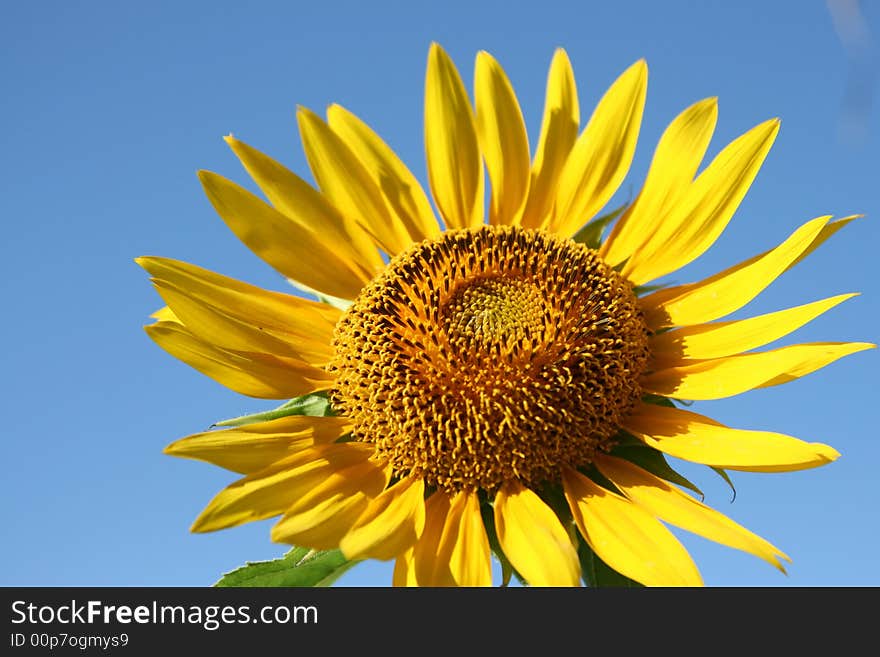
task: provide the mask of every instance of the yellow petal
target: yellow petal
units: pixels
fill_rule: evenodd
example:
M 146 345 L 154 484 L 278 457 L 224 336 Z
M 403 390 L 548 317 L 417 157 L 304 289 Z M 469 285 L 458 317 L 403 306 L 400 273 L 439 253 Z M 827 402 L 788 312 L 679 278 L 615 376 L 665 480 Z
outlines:
M 671 524 L 724 545 L 753 554 L 785 572 L 779 558 L 792 560 L 776 547 L 717 511 L 708 507 L 673 485 L 627 461 L 603 455 L 595 459 L 596 466 L 628 499 L 653 515 Z
M 341 215 L 324 196 L 305 181 L 278 162 L 245 143 L 227 135 L 224 139 L 274 207 L 297 223 L 313 232 L 326 236 L 346 258 L 357 264 L 370 277 L 383 269 L 384 265 L 372 238 L 351 218 Z
M 869 349 L 877 348 L 875 344 L 871 343 L 814 343 L 810 346 L 815 348 L 804 352 L 801 359 L 789 367 L 785 371 L 760 385 L 761 388 L 784 384 L 807 375 L 846 355 Z
M 789 269 L 795 266 L 814 251 L 839 230 L 854 220 L 864 216 L 860 214 L 845 217 L 825 225 L 818 235 L 814 239 L 812 243 L 787 267 Z
M 854 294 L 844 294 L 800 306 L 747 319 L 694 325 L 660 333 L 650 338 L 650 350 L 653 355 L 655 368 L 659 364 L 675 364 L 682 359 L 711 359 L 738 354 L 763 346 L 792 332 L 844 301 L 858 295 Z
M 343 216 L 353 218 L 362 229 L 372 236 L 378 245 L 389 254 L 394 255 L 405 249 L 412 242 L 404 227 L 390 211 L 379 188 L 370 174 L 352 151 L 334 131 L 319 117 L 308 109 L 300 107 L 297 116 L 302 142 L 312 173 L 321 190 Z
M 355 115 L 338 105 L 332 105 L 327 110 L 328 122 L 333 131 L 340 136 L 370 174 L 378 188 L 382 191 L 385 201 L 405 228 L 412 243 L 439 236 L 440 229 L 429 201 L 420 183 L 394 152 L 377 134 Z
M 638 137 L 645 99 L 647 80 L 647 65 L 641 59 L 621 75 L 601 99 L 588 124 L 574 145 L 559 177 L 553 217 L 548 228 L 564 237 L 571 236 L 606 204 L 622 182 L 630 166 Z
M 689 107 L 676 117 L 663 133 L 654 154 L 645 182 L 639 195 L 615 225 L 607 240 L 601 246 L 600 253 L 610 265 L 615 266 L 629 258 L 637 248 L 650 239 L 667 213 L 679 203 L 691 184 L 708 146 L 717 121 L 717 98 L 707 98 Z
M 158 321 L 164 321 L 180 323 L 179 320 L 172 310 L 167 306 L 163 306 L 163 307 L 151 314 L 150 317 Z M 136 259 L 137 262 L 142 259 Z
M 291 504 L 284 516 L 272 527 L 271 536 L 273 541 L 303 546 L 321 550 L 335 549 L 367 506 L 370 500 L 380 494 L 387 484 L 388 471 L 370 460 L 341 467 L 334 467 L 321 481 L 314 484 Z
M 481 51 L 476 58 L 474 84 L 475 88 L 476 126 L 480 148 L 483 154 L 491 183 L 490 224 L 509 225 L 517 222 L 527 197 L 530 178 L 530 163 L 528 139 L 523 117 L 513 89 L 505 73 L 498 62 L 488 53 Z
M 841 343 L 824 342 L 799 344 L 766 351 L 707 360 L 660 370 L 642 377 L 641 384 L 645 392 L 679 399 L 698 400 L 719 399 L 739 394 L 752 389 L 786 382 L 815 371 L 847 355 L 875 347 L 868 343 Z
M 285 333 L 295 337 L 299 341 L 329 345 L 332 341 L 334 328 L 342 312 L 327 305 L 291 295 L 265 290 L 187 263 L 167 258 L 151 257 L 140 257 L 135 260 L 155 278 L 172 284 L 189 295 L 234 318 L 280 333 Z M 158 320 L 166 319 L 155 315 Z
M 274 209 L 246 190 L 217 174 L 201 170 L 199 177 L 213 206 L 234 233 L 255 253 L 282 274 L 314 289 L 340 298 L 353 299 L 370 277 L 344 254 L 344 249 L 330 241 L 319 233 Z
M 574 470 L 567 469 L 562 473 L 565 495 L 577 526 L 588 545 L 612 569 L 646 586 L 702 586 L 702 580 L 696 567 L 686 550 L 668 529 L 643 509 L 624 498 L 600 486 Z
M 450 566 L 454 579 L 459 586 L 491 586 L 491 554 L 488 539 L 480 512 L 478 495 L 476 491 L 461 491 L 454 496 L 450 505 L 450 511 L 447 517 L 447 531 L 444 538 L 453 542 L 450 558 Z
M 328 387 L 333 379 L 328 373 L 300 361 L 256 353 L 240 353 L 222 349 L 197 338 L 182 325 L 175 322 L 159 322 L 145 327 L 147 334 L 164 350 L 219 383 L 241 394 L 265 399 L 287 399 Z
M 415 576 L 415 569 L 413 563 L 413 549 L 411 548 L 396 558 L 392 579 L 392 583 L 394 587 L 414 587 L 418 586 Z
M 401 567 L 408 572 L 401 574 L 401 579 L 412 580 L 416 585 L 427 586 L 457 586 L 449 562 L 451 551 L 451 543 L 447 540 L 446 544 L 441 544 L 450 508 L 450 498 L 444 491 L 436 491 L 425 502 L 425 521 L 422 534 L 412 550 L 412 557 L 408 565 L 404 563 Z M 401 566 L 401 560 L 396 563 Z M 395 581 L 398 577 L 395 572 Z
M 425 518 L 424 487 L 423 478 L 409 477 L 401 480 L 370 501 L 361 515 L 340 542 L 340 547 L 348 559 L 358 559 L 371 558 L 385 560 L 394 558 L 402 554 L 412 547 L 423 530 Z
M 214 531 L 281 514 L 298 500 L 311 493 L 316 487 L 339 471 L 366 463 L 375 450 L 370 446 L 358 443 L 344 443 L 318 446 L 303 450 L 235 482 L 216 495 L 192 526 L 192 532 Z
M 425 144 L 430 187 L 438 209 L 449 229 L 475 227 L 483 224 L 484 183 L 483 164 L 478 144 L 473 111 L 465 88 L 452 60 L 438 44 L 434 43 L 430 48 L 426 77 L 425 102 Z
M 249 327 L 253 327 L 266 334 L 271 341 L 273 337 L 291 345 L 292 355 L 309 364 L 319 365 L 327 362 L 333 356 L 332 338 L 335 325 L 341 315 L 340 311 L 329 306 L 290 295 L 267 291 L 186 263 L 165 258 L 143 257 L 135 260 L 154 277 L 154 283 L 161 287 L 170 287 L 184 297 L 177 300 L 199 315 L 208 317 L 212 324 L 237 320 L 247 325 L 239 328 L 257 341 L 249 347 L 239 342 L 239 347 L 246 351 L 254 350 L 261 341 Z M 211 335 L 198 334 L 202 340 L 235 349 L 231 344 L 227 344 L 225 331 Z M 154 314 L 160 321 L 184 322 L 166 306 L 161 316 Z M 188 314 L 190 333 L 201 319 Z
M 153 279 L 153 284 L 160 295 L 173 310 L 179 321 L 197 338 L 208 343 L 224 349 L 235 351 L 256 352 L 304 360 L 303 352 L 289 336 L 282 333 L 276 334 L 263 328 L 227 315 L 190 295 L 185 290 L 167 282 Z M 326 356 L 317 362 L 313 360 L 308 364 L 321 366 L 326 363 L 333 350 L 325 346 Z
M 677 458 L 726 469 L 760 472 L 779 472 L 800 470 L 821 466 L 838 459 L 839 453 L 829 446 L 819 443 L 809 443 L 783 434 L 729 428 L 707 417 L 685 410 L 649 404 L 640 404 L 623 424 L 626 430 L 652 447 Z
M 555 51 L 548 75 L 543 118 L 540 135 L 531 170 L 528 199 L 520 222 L 524 228 L 540 228 L 546 223 L 553 208 L 559 176 L 577 138 L 580 121 L 579 106 L 575 81 L 569 58 L 562 48 Z
M 812 242 L 828 221 L 828 217 L 819 217 L 808 222 L 799 228 L 780 245 L 762 255 L 750 259 L 699 282 L 661 290 L 642 298 L 640 302 L 645 312 L 646 320 L 651 327 L 698 324 L 714 320 L 729 314 L 740 308 L 753 299 L 780 275 Z
M 773 119 L 757 126 L 729 144 L 697 178 L 685 195 L 663 219 L 652 234 L 651 239 L 637 250 L 622 269 L 622 273 L 638 286 L 676 270 L 697 258 L 712 245 L 724 229 L 748 190 L 770 149 L 779 129 L 779 120 Z
M 350 422 L 347 418 L 298 416 L 288 416 L 269 421 L 256 423 L 236 428 L 197 433 L 178 440 L 166 447 L 164 453 L 175 456 L 205 461 L 242 474 L 252 474 L 278 461 L 304 449 L 333 442 L 350 430 Z
M 568 534 L 553 511 L 532 491 L 515 482 L 509 482 L 500 489 L 495 498 L 494 508 L 495 526 L 501 548 L 512 565 L 531 586 L 579 586 L 581 573 L 577 554 Z
M 425 526 L 421 536 L 413 549 L 413 566 L 418 586 L 491 586 L 491 567 L 489 543 L 482 521 L 476 492 L 461 491 L 451 499 L 443 491 L 436 491 L 426 502 Z

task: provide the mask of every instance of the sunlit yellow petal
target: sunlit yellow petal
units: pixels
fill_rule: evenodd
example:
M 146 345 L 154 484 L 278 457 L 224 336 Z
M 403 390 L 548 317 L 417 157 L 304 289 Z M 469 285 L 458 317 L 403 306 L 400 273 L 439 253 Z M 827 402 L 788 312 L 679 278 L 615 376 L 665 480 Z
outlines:
M 373 452 L 372 446 L 356 443 L 347 443 L 317 446 L 310 449 L 305 449 L 235 482 L 223 490 L 212 500 L 193 525 L 192 531 L 199 532 L 213 531 L 278 515 L 288 509 L 293 503 L 307 495 L 317 486 L 336 473 L 350 467 L 366 463 Z
M 340 136 L 365 167 L 384 196 L 386 202 L 407 231 L 412 242 L 417 242 L 440 235 L 440 229 L 429 201 L 420 183 L 394 152 L 377 134 L 355 115 L 339 105 L 333 104 L 327 110 L 328 122 L 333 131 Z
M 406 571 L 406 580 L 411 580 L 421 586 L 456 586 L 456 582 L 450 568 L 449 560 L 453 544 L 448 540 L 444 541 L 444 533 L 450 509 L 450 498 L 444 491 L 436 491 L 425 502 L 425 520 L 422 533 L 413 548 L 411 562 L 402 564 L 398 559 L 398 565 Z M 395 581 L 399 577 L 395 573 Z
M 483 164 L 478 144 L 473 111 L 465 88 L 452 60 L 437 43 L 431 45 L 428 61 L 425 94 L 425 144 L 430 187 L 437 206 L 448 228 L 466 228 L 483 224 L 484 183 Z
M 174 311 L 179 321 L 194 335 L 199 339 L 221 348 L 236 351 L 256 352 L 304 360 L 303 353 L 294 340 L 282 333 L 277 334 L 245 321 L 234 318 L 191 296 L 185 289 L 161 280 L 154 280 L 154 285 L 158 293 Z M 309 364 L 322 366 L 333 352 L 329 345 L 325 345 L 324 351 L 327 355 L 317 362 L 311 360 Z
M 314 289 L 341 298 L 354 298 L 370 277 L 344 255 L 344 251 L 321 235 L 271 207 L 245 189 L 214 173 L 201 171 L 199 177 L 213 206 L 230 228 L 251 250 L 282 274 Z
M 370 500 L 377 496 L 387 485 L 388 471 L 370 460 L 345 467 L 337 467 L 293 502 L 284 515 L 272 528 L 271 535 L 273 541 L 325 550 L 335 548 L 367 506 Z
M 488 538 L 483 525 L 476 492 L 461 491 L 450 498 L 445 492 L 437 491 L 427 500 L 424 531 L 413 549 L 413 562 L 416 580 L 420 586 L 491 586 L 491 565 Z
M 565 51 L 560 48 L 555 51 L 548 75 L 543 118 L 540 135 L 531 170 L 528 198 L 520 223 L 525 228 L 537 228 L 543 226 L 548 219 L 554 203 L 559 175 L 577 138 L 580 122 L 580 117 L 576 86 L 570 61 Z
M 333 379 L 327 372 L 296 360 L 255 353 L 245 353 L 228 351 L 198 339 L 181 324 L 174 322 L 159 322 L 145 327 L 147 334 L 164 350 L 221 384 L 241 394 L 265 399 L 286 399 L 328 387 Z
M 776 385 L 813 372 L 845 356 L 874 347 L 868 343 L 840 343 L 825 342 L 793 345 L 772 350 L 707 360 L 660 370 L 642 377 L 641 382 L 644 392 L 681 399 L 696 400 L 718 399 L 733 396 L 758 387 Z
M 278 162 L 245 143 L 229 135 L 225 140 L 251 176 L 275 208 L 312 232 L 325 235 L 346 258 L 355 263 L 370 277 L 382 269 L 383 263 L 372 238 L 357 224 L 354 218 L 342 216 L 324 196 L 305 181 Z
M 254 423 L 236 428 L 196 433 L 173 442 L 164 449 L 165 454 L 204 461 L 243 474 L 252 474 L 278 461 L 304 449 L 318 445 L 332 443 L 346 433 L 351 427 L 348 418 L 297 416 L 288 416 L 269 421 Z
M 477 135 L 491 183 L 490 213 L 489 217 L 490 223 L 505 225 L 514 223 L 518 220 L 527 197 L 530 175 L 529 145 L 524 120 L 513 89 L 505 73 L 497 61 L 485 51 L 477 54 L 474 79 Z
M 295 339 L 300 346 L 312 349 L 329 348 L 335 325 L 341 315 L 340 311 L 325 304 L 315 302 L 291 295 L 265 290 L 184 262 L 167 258 L 142 257 L 135 260 L 157 280 L 165 281 L 186 292 L 190 296 L 229 316 Z M 168 309 L 175 322 L 180 320 Z
M 370 558 L 385 560 L 394 558 L 408 550 L 416 541 L 423 529 L 425 519 L 424 480 L 416 476 L 403 479 L 371 500 L 351 528 L 340 541 L 340 548 L 348 559 L 357 559 Z
M 807 375 L 835 361 L 844 356 L 861 351 L 876 348 L 876 344 L 870 343 L 812 343 L 812 349 L 803 351 L 800 359 L 780 374 L 764 382 L 759 387 L 769 387 L 784 384 Z
M 787 269 L 792 268 L 808 256 L 839 230 L 854 220 L 864 216 L 860 214 L 845 217 L 831 222 L 824 226 L 820 232 L 809 246 L 789 265 Z
M 298 108 L 297 117 L 304 150 L 314 177 L 321 190 L 343 216 L 354 218 L 360 227 L 374 238 L 379 246 L 389 254 L 394 255 L 405 249 L 412 240 L 400 221 L 390 211 L 384 200 L 381 191 L 368 171 L 342 139 L 318 116 L 306 108 Z
M 699 176 L 681 200 L 662 220 L 648 242 L 638 248 L 621 270 L 637 286 L 676 270 L 697 258 L 712 245 L 724 229 L 749 188 L 770 149 L 779 129 L 779 120 L 773 119 L 757 126 L 729 144 Z
M 804 224 L 780 245 L 759 257 L 753 258 L 696 283 L 660 290 L 641 299 L 648 324 L 654 328 L 663 326 L 700 324 L 725 316 L 740 308 L 753 299 L 782 273 L 812 242 L 828 221 L 828 217 L 819 217 Z
M 615 266 L 629 258 L 638 247 L 650 240 L 665 216 L 679 203 L 691 184 L 708 146 L 717 120 L 717 98 L 709 98 L 693 104 L 676 117 L 664 132 L 657 146 L 644 184 L 638 197 L 616 223 L 608 238 L 601 246 L 600 253 L 610 265 Z
M 499 490 L 495 498 L 494 507 L 495 526 L 501 548 L 507 558 L 519 574 L 532 586 L 578 586 L 580 582 L 580 568 L 576 551 L 568 534 L 553 511 L 532 491 L 518 483 L 510 482 Z
M 654 359 L 654 366 L 675 364 L 682 359 L 712 359 L 741 353 L 763 346 L 792 332 L 844 301 L 858 295 L 854 294 L 843 294 L 815 302 L 747 319 L 694 325 L 660 333 L 650 338 L 650 349 Z
M 667 528 L 643 509 L 624 498 L 600 486 L 574 470 L 566 469 L 563 473 L 563 484 L 566 498 L 577 526 L 588 545 L 605 563 L 618 572 L 646 586 L 702 586 L 702 580 L 696 567 L 686 550 Z
M 418 586 L 415 576 L 415 569 L 413 563 L 413 554 L 414 550 L 411 548 L 396 558 L 392 579 L 392 583 L 394 587 L 413 587 Z
M 150 315 L 150 317 L 158 321 L 179 322 L 179 320 L 172 310 L 168 306 L 164 306 Z M 137 261 L 141 259 L 136 259 Z
M 606 204 L 624 179 L 632 160 L 640 127 L 646 92 L 647 78 L 647 64 L 641 59 L 621 75 L 603 96 L 586 127 L 574 145 L 560 175 L 556 195 L 555 210 L 548 228 L 564 237 L 571 236 Z
M 785 572 L 780 559 L 792 560 L 774 546 L 717 511 L 708 507 L 673 485 L 627 461 L 609 456 L 602 455 L 594 462 L 601 472 L 630 500 L 653 515 L 671 524 L 727 546 L 753 554 Z
M 761 431 L 732 429 L 704 416 L 680 409 L 642 403 L 624 423 L 624 428 L 650 446 L 677 458 L 727 469 L 760 472 L 778 472 L 802 470 L 827 464 L 837 459 L 840 453 L 828 446 L 820 443 L 809 443 L 783 434 Z
M 487 535 L 481 515 L 477 491 L 461 491 L 452 498 L 444 539 L 454 541 L 450 556 L 450 566 L 453 576 L 458 586 L 491 586 L 491 553 Z

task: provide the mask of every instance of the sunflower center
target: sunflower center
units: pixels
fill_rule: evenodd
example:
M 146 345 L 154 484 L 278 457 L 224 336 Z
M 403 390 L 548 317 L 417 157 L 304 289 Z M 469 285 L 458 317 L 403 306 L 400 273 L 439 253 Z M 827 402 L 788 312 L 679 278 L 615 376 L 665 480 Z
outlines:
M 396 477 L 417 476 L 449 492 L 477 488 L 492 490 L 511 478 L 532 486 L 558 479 L 563 466 L 577 467 L 589 463 L 597 451 L 611 448 L 621 421 L 641 395 L 638 379 L 647 362 L 647 328 L 630 285 L 592 250 L 541 231 L 484 226 L 475 229 L 451 231 L 437 239 L 421 242 L 393 259 L 384 272 L 367 285 L 338 323 L 334 340 L 336 354 L 329 367 L 337 376 L 331 395 L 335 407 L 352 421 L 354 439 L 374 444 L 379 457 L 389 462 Z
M 547 323 L 539 289 L 533 283 L 515 278 L 493 276 L 464 282 L 442 309 L 442 324 L 450 340 L 462 346 L 478 342 L 487 350 L 494 344 L 507 346 L 525 340 L 530 336 L 539 334 Z

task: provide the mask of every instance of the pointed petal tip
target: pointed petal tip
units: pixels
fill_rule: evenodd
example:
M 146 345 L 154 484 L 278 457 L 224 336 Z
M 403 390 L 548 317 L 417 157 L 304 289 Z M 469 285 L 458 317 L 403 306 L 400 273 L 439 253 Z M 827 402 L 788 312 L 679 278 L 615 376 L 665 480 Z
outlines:
M 640 58 L 628 69 L 636 73 L 641 78 L 647 78 L 648 72 L 648 66 L 646 58 Z
M 695 103 L 695 106 L 700 108 L 709 110 L 717 115 L 718 109 L 718 96 L 711 96 L 703 99 Z
M 314 111 L 307 107 L 302 105 L 296 105 L 296 118 L 301 127 L 303 121 L 312 121 L 321 120 L 320 118 Z
M 554 51 L 554 58 L 559 57 L 565 58 L 567 61 L 569 58 L 568 53 L 564 47 L 558 46 Z
M 429 48 L 429 61 L 435 60 L 437 58 L 443 56 L 448 56 L 446 52 L 442 46 L 436 41 L 432 41 Z
M 841 455 L 837 450 L 830 446 L 822 443 L 812 443 L 812 445 L 815 449 L 817 456 L 825 460 L 825 463 L 818 465 L 822 465 L 836 461 Z
M 193 521 L 189 531 L 192 533 L 208 533 L 216 530 L 218 528 L 211 527 L 209 519 L 206 517 L 205 510 Z

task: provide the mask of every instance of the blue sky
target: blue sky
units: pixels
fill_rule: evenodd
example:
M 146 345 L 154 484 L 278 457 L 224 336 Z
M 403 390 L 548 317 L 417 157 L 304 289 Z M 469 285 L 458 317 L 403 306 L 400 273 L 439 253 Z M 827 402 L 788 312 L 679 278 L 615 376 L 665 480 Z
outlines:
M 421 120 L 426 56 L 430 42 L 439 41 L 455 59 L 469 87 L 476 51 L 488 50 L 502 63 L 515 86 L 533 139 L 539 127 L 546 71 L 555 47 L 567 48 L 578 82 L 584 116 L 612 80 L 635 60 L 646 57 L 651 74 L 640 143 L 620 199 L 637 191 L 661 131 L 682 108 L 706 96 L 719 96 L 720 119 L 709 155 L 754 124 L 779 115 L 783 127 L 765 166 L 727 231 L 709 253 L 673 278 L 682 282 L 705 276 L 775 245 L 803 222 L 818 215 L 867 214 L 774 284 L 738 316 L 758 314 L 846 292 L 863 292 L 796 333 L 790 341 L 878 341 L 880 290 L 877 273 L 880 208 L 877 110 L 869 105 L 876 48 L 846 49 L 823 2 L 487 2 L 471 0 L 440 3 L 372 2 L 6 3 L 0 13 L 0 116 L 3 122 L 0 287 L 4 304 L 1 463 L 2 585 L 207 585 L 246 560 L 275 558 L 285 549 L 268 541 L 268 521 L 208 535 L 191 535 L 187 529 L 203 505 L 234 476 L 210 465 L 164 457 L 163 446 L 218 419 L 265 409 L 273 404 L 236 395 L 165 354 L 140 329 L 160 301 L 133 257 L 148 254 L 180 258 L 271 289 L 286 290 L 284 282 L 231 235 L 204 197 L 195 174 L 202 167 L 250 184 L 221 137 L 231 132 L 308 177 L 294 122 L 297 104 L 319 111 L 337 101 L 369 122 L 425 182 Z M 737 497 L 708 469 L 683 467 L 706 492 L 708 502 L 776 544 L 794 558 L 787 577 L 755 558 L 680 532 L 709 585 L 742 586 L 880 585 L 880 530 L 876 468 L 880 458 L 875 422 L 877 350 L 849 357 L 795 383 L 693 407 L 733 426 L 777 431 L 834 445 L 844 456 L 825 469 L 777 475 L 733 473 Z M 366 563 L 345 575 L 342 585 L 382 585 L 391 581 L 388 564 Z M 864 2 L 867 28 L 880 29 L 878 7 Z

